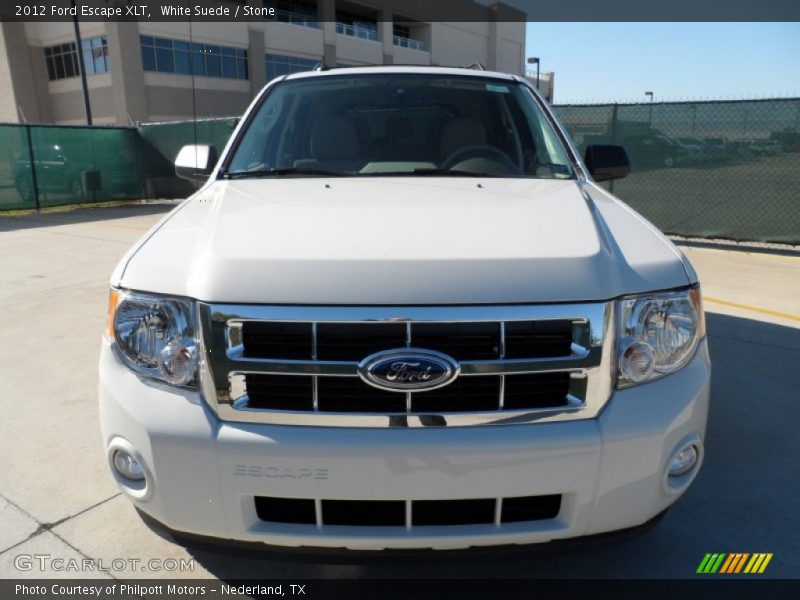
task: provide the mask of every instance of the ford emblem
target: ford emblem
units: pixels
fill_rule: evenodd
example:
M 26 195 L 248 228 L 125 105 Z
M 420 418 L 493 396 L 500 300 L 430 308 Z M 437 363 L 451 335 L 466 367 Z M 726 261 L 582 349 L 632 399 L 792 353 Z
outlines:
M 444 354 L 429 350 L 409 348 L 403 348 L 378 352 L 367 357 L 359 365 L 358 372 L 363 381 L 376 388 L 392 391 L 413 392 L 436 389 L 448 385 L 459 375 L 459 365 L 454 359 Z

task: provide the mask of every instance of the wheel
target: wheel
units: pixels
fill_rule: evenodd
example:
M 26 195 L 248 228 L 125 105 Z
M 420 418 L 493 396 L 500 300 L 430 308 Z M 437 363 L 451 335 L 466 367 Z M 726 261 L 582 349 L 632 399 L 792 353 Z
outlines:
M 674 166 L 675 162 L 673 157 L 669 156 L 664 159 L 664 166 L 667 168 L 671 168 Z

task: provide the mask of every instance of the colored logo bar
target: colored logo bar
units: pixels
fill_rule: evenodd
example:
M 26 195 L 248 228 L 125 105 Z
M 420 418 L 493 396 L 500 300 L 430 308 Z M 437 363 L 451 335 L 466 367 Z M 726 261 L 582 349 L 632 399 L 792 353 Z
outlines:
M 773 557 L 773 553 L 706 553 L 703 559 L 697 569 L 696 573 L 701 574 L 759 574 L 764 573 L 767 566 Z

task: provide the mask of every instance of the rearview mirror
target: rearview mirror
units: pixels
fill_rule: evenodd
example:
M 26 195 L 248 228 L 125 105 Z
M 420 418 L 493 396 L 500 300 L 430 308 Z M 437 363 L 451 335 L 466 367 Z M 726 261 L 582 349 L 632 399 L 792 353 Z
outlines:
M 630 171 L 630 162 L 627 154 L 624 148 L 618 145 L 591 145 L 586 147 L 584 161 L 588 170 L 596 182 L 606 181 L 614 179 L 621 179 L 628 175 Z
M 185 145 L 180 150 L 175 160 L 175 171 L 177 176 L 182 178 L 191 180 L 207 178 L 213 170 L 216 164 L 217 159 L 217 155 L 215 147 L 210 145 Z

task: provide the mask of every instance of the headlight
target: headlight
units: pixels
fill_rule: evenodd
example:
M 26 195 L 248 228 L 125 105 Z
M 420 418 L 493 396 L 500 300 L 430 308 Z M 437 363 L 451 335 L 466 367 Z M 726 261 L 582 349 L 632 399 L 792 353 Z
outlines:
M 653 294 L 623 298 L 618 303 L 618 364 L 617 387 L 626 387 L 653 380 L 679 370 L 691 359 L 698 342 L 705 334 L 704 318 L 699 287 L 683 291 Z
M 186 299 L 172 298 L 112 290 L 109 300 L 109 318 L 107 335 L 114 344 L 120 357 L 126 365 L 138 373 L 177 386 L 194 386 L 197 382 L 197 342 L 195 330 L 195 314 L 193 302 Z

